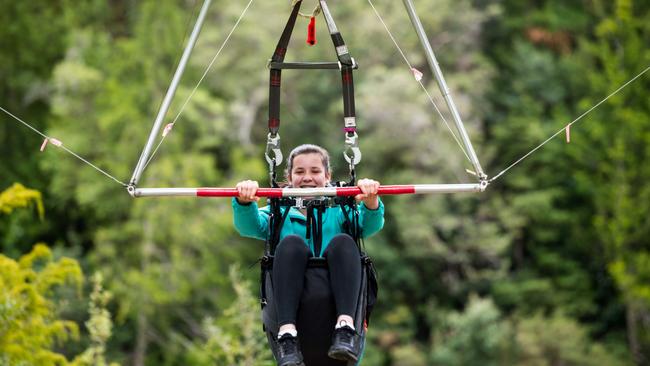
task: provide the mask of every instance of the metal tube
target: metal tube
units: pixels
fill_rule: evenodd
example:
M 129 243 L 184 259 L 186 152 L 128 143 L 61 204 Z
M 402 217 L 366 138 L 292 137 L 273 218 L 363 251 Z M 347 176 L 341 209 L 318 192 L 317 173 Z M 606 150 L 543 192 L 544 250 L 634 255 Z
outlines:
M 484 180 L 488 177 L 483 171 L 473 147 L 454 102 L 449 89 L 446 83 L 443 75 L 418 15 L 411 0 L 402 0 L 407 10 L 410 19 L 423 46 L 428 63 L 437 81 L 438 85 L 451 113 L 458 131 L 479 179 Z
M 139 180 L 148 160 L 157 135 L 159 132 L 164 118 L 169 108 L 191 53 L 197 40 L 210 4 L 212 0 L 204 0 L 203 4 L 194 27 L 184 51 L 174 75 L 171 83 L 164 98 L 155 120 L 147 142 L 142 152 L 129 184 L 136 186 Z
M 330 12 L 327 4 L 325 0 L 321 0 L 319 1 L 320 3 L 321 9 L 325 18 L 328 29 L 331 35 L 332 34 L 338 33 L 338 30 L 332 16 Z
M 486 182 L 477 184 L 432 184 L 410 185 L 395 185 L 379 186 L 378 195 L 422 194 L 456 193 L 465 192 L 483 192 L 487 186 Z M 237 197 L 238 193 L 236 188 L 136 188 L 130 187 L 129 192 L 134 197 L 190 196 L 205 197 Z M 345 196 L 352 196 L 362 193 L 359 187 L 320 187 L 318 188 L 260 188 L 257 192 L 257 196 L 262 197 L 315 197 L 322 196 L 326 197 Z

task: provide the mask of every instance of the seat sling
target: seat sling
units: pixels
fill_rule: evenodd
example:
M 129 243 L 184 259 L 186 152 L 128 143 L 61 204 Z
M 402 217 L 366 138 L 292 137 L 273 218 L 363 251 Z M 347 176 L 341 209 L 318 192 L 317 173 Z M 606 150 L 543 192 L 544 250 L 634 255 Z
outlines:
M 354 315 L 356 329 L 361 347 L 359 362 L 348 362 L 335 360 L 328 357 L 327 352 L 330 346 L 337 316 L 336 308 L 330 284 L 327 260 L 322 257 L 311 257 L 306 268 L 302 293 L 296 320 L 301 350 L 306 366 L 352 366 L 360 364 L 365 346 L 365 336 L 371 312 L 377 297 L 377 284 L 375 271 L 372 262 L 360 249 L 359 256 L 362 266 L 361 284 L 358 295 L 356 311 Z M 261 298 L 263 327 L 275 358 L 278 359 L 278 345 L 277 336 L 279 328 L 275 304 L 273 297 L 273 282 L 272 273 L 274 253 L 278 243 L 280 229 L 290 207 L 287 203 L 292 199 L 272 199 L 271 207 L 270 234 L 261 263 Z M 352 236 L 358 244 L 360 238 L 354 197 L 351 201 L 341 205 L 351 217 L 346 220 L 346 233 Z M 307 210 L 316 210 L 317 215 L 322 213 L 323 206 L 319 207 L 308 203 Z M 328 200 L 318 200 L 317 205 L 332 204 L 323 202 Z M 320 253 L 320 244 L 314 251 Z M 315 245 L 319 241 L 314 238 Z

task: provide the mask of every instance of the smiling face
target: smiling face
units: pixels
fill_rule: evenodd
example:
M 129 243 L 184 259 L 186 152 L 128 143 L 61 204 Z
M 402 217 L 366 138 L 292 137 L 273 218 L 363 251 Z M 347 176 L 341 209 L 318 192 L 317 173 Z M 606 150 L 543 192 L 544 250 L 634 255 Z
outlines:
M 323 156 L 320 154 L 315 152 L 313 153 L 309 153 L 299 154 L 294 157 L 292 167 L 289 173 L 288 179 L 292 187 L 299 188 L 325 187 L 330 182 L 330 174 L 323 163 Z

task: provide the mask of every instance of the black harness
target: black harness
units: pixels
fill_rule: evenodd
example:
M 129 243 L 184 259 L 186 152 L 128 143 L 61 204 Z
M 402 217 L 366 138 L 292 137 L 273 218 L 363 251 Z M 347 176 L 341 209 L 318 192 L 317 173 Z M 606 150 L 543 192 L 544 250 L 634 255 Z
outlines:
M 340 32 L 337 30 L 325 1 L 321 0 L 321 7 L 326 20 L 337 55 L 338 62 L 301 62 L 285 63 L 284 60 L 288 46 L 302 2 L 299 0 L 295 5 L 272 57 L 269 62 L 270 74 L 269 105 L 269 116 L 268 121 L 269 133 L 271 137 L 276 137 L 279 131 L 280 123 L 280 97 L 282 69 L 340 69 L 341 74 L 344 109 L 344 127 L 347 137 L 352 138 L 356 132 L 356 122 L 354 92 L 353 70 L 359 67 L 351 56 Z
M 351 236 L 355 240 L 360 251 L 362 248 L 362 243 L 361 230 L 359 224 L 359 215 L 357 205 L 354 197 L 338 197 L 332 198 L 327 197 L 323 198 L 304 200 L 293 198 L 269 198 L 270 216 L 268 227 L 268 234 L 265 249 L 265 256 L 273 256 L 280 240 L 281 230 L 283 225 L 287 218 L 292 207 L 303 208 L 306 210 L 306 217 L 305 222 L 306 230 L 305 235 L 307 239 L 313 238 L 314 246 L 314 255 L 319 257 L 322 247 L 322 216 L 328 208 L 340 207 L 344 217 L 343 232 Z

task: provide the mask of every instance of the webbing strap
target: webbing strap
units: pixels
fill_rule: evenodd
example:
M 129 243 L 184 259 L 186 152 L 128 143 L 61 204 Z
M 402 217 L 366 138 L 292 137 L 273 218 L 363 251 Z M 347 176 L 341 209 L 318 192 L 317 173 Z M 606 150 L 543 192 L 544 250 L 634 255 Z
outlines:
M 279 199 L 273 198 L 271 201 L 271 219 L 269 222 L 269 233 L 267 237 L 267 243 L 266 254 L 273 256 L 278 245 L 279 244 L 282 227 L 288 216 L 290 211 L 291 207 L 285 207 L 285 211 L 283 213 L 281 210 L 282 205 Z
M 268 122 L 269 132 L 273 137 L 278 133 L 280 124 L 280 101 L 281 79 L 281 69 L 271 68 L 270 71 L 269 108 L 269 118 Z M 295 4 L 293 9 L 272 57 L 270 62 L 283 62 L 288 46 L 302 2 L 302 0 L 298 0 Z
M 321 253 L 322 247 L 322 216 L 325 210 L 325 206 L 322 204 L 315 204 L 309 203 L 306 209 L 307 210 L 306 223 L 306 239 L 313 238 L 314 248 L 314 256 L 318 257 Z M 314 209 L 316 212 L 314 215 Z
M 341 74 L 344 114 L 344 130 L 346 134 L 345 142 L 346 150 L 345 157 L 350 165 L 350 169 L 353 170 L 355 165 L 359 163 L 361 159 L 361 153 L 358 144 L 358 137 L 356 131 L 356 117 L 354 93 L 354 88 L 353 71 L 357 66 L 349 51 L 341 34 L 338 30 L 325 0 L 320 0 L 321 8 L 336 51 L 337 57 L 339 61 Z M 347 155 L 351 152 L 351 156 Z
M 345 147 L 344 157 L 350 165 L 350 174 L 354 176 L 354 167 L 361 161 L 361 153 L 359 148 L 356 121 L 353 70 L 358 67 L 350 54 L 341 34 L 337 29 L 325 0 L 320 0 L 320 7 L 324 16 L 337 54 L 338 64 L 341 73 L 344 117 Z M 288 68 L 283 62 L 299 11 L 303 0 L 295 0 L 291 14 L 269 63 L 270 73 L 269 102 L 269 117 L 268 121 L 269 131 L 267 146 L 267 160 L 271 165 L 269 151 L 273 152 L 278 156 L 282 156 L 279 147 L 280 109 L 282 68 Z M 330 64 L 322 63 L 308 64 L 304 63 L 295 63 L 296 68 L 330 68 Z M 281 164 L 281 157 L 274 163 Z

